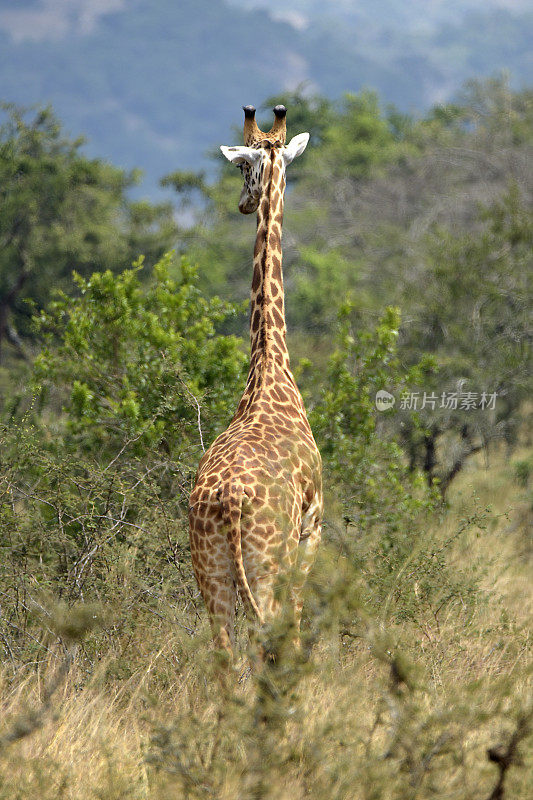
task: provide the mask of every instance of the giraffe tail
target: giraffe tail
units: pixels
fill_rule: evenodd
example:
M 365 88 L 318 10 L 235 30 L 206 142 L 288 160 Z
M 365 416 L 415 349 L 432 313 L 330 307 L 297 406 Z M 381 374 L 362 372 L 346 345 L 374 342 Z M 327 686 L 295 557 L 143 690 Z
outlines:
M 247 611 L 253 615 L 259 622 L 263 623 L 262 615 L 250 588 L 243 563 L 241 539 L 241 522 L 243 486 L 234 481 L 229 481 L 224 488 L 222 505 L 224 521 L 227 527 L 227 533 L 230 550 L 233 560 L 235 571 L 237 588 Z

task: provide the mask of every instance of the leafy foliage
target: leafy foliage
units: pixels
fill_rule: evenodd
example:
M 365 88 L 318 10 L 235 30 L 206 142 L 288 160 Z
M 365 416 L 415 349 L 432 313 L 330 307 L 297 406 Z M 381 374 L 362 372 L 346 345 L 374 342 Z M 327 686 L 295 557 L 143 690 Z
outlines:
M 330 527 L 329 538 L 357 569 L 364 586 L 362 593 L 371 608 L 380 609 L 385 621 L 390 611 L 396 618 L 419 618 L 422 608 L 444 608 L 459 595 L 465 600 L 476 587 L 475 573 L 467 569 L 454 573 L 446 563 L 446 552 L 471 525 L 483 526 L 483 514 L 476 511 L 447 542 L 436 542 L 427 532 L 428 522 L 439 507 L 438 495 L 426 486 L 421 473 L 411 470 L 393 433 L 397 426 L 394 406 L 387 411 L 376 411 L 375 400 L 377 393 L 384 390 L 395 396 L 427 379 L 434 365 L 430 358 L 424 358 L 404 373 L 397 354 L 400 319 L 398 309 L 388 308 L 374 332 L 352 332 L 353 307 L 348 303 L 341 310 L 337 346 L 331 356 L 318 400 L 314 403 L 310 417 L 324 461 L 326 486 L 342 509 L 343 526 L 337 515 L 327 523 Z M 417 431 L 421 428 L 418 416 L 412 412 L 401 412 L 401 426 L 409 425 Z M 410 569 L 405 583 L 403 577 L 408 564 Z M 416 595 L 410 590 L 414 582 L 417 586 Z
M 141 283 L 142 261 L 117 276 L 108 271 L 77 279 L 79 294 L 74 298 L 60 293 L 38 320 L 39 330 L 46 334 L 47 345 L 35 362 L 33 383 L 39 399 L 27 408 L 24 397 L 2 431 L 2 480 L 0 486 L 0 546 L 3 553 L 0 584 L 6 606 L 3 628 L 11 657 L 24 659 L 43 648 L 37 633 L 43 620 L 49 630 L 57 601 L 95 603 L 104 609 L 106 634 L 95 633 L 84 654 L 90 660 L 100 652 L 108 635 L 121 651 L 120 638 L 128 629 L 138 636 L 167 592 L 189 605 L 194 595 L 185 522 L 188 497 L 205 436 L 206 443 L 226 425 L 244 378 L 245 357 L 235 337 L 216 334 L 216 327 L 237 309 L 216 299 L 206 300 L 198 290 L 196 270 L 182 258 L 179 282 L 168 278 L 174 255 L 168 254 L 155 265 L 151 280 Z M 24 633 L 35 627 L 36 635 Z
M 428 408 L 420 413 L 428 433 L 425 439 L 426 450 L 440 436 L 450 431 L 460 431 L 461 443 L 452 448 L 451 465 L 442 467 L 439 478 L 446 487 L 464 455 L 495 438 L 503 437 L 509 442 L 513 441 L 519 421 L 519 408 L 531 391 L 531 347 L 529 325 L 529 302 L 532 272 L 531 249 L 533 241 L 530 214 L 515 184 L 493 206 L 479 210 L 479 217 L 482 224 L 477 235 L 456 234 L 438 227 L 428 235 L 427 258 L 423 284 L 419 276 L 404 287 L 412 315 L 411 324 L 405 329 L 403 346 L 409 358 L 416 358 L 421 349 L 433 353 L 439 367 L 437 380 L 428 380 L 425 385 L 426 394 L 441 397 L 445 391 L 465 396 L 471 391 L 476 410 L 467 406 Z M 485 408 L 478 405 L 480 398 L 495 395 L 495 402 Z M 416 449 L 420 437 L 413 433 L 410 441 Z M 431 476 L 435 476 L 436 465 L 428 464 Z
M 237 389 L 244 379 L 245 358 L 235 337 L 216 335 L 215 327 L 238 310 L 236 306 L 214 299 L 206 300 L 197 288 L 197 271 L 185 258 L 181 259 L 178 278 L 174 280 L 169 277 L 174 258 L 169 253 L 154 266 L 151 280 L 141 283 L 142 260 L 116 277 L 111 271 L 95 273 L 87 279 L 75 276 L 80 295 L 74 298 L 62 293 L 38 319 L 39 330 L 47 333 L 48 345 L 35 361 L 35 380 L 54 388 L 65 387 L 69 394 L 66 409 L 69 415 L 69 427 L 82 443 L 91 431 L 91 446 L 108 447 L 128 437 L 141 440 L 143 446 L 162 446 L 177 456 L 190 443 L 192 426 L 200 424 L 201 405 L 206 407 L 205 430 L 197 430 L 194 435 L 213 437 L 227 421 L 234 407 Z
M 4 105 L 0 137 L 0 201 L 2 208 L 0 219 L 0 239 L 3 245 L 0 260 L 0 347 L 6 337 L 21 349 L 20 338 L 30 335 L 31 304 L 42 306 L 50 298 L 50 289 L 69 286 L 73 268 L 85 275 L 102 268 L 114 271 L 125 266 L 142 249 L 150 260 L 159 257 L 175 236 L 176 230 L 169 206 L 127 201 L 126 194 L 138 178 L 102 161 L 86 158 L 81 152 L 83 139 L 71 140 L 64 135 L 59 122 L 50 109 L 41 109 L 31 113 L 12 105 Z

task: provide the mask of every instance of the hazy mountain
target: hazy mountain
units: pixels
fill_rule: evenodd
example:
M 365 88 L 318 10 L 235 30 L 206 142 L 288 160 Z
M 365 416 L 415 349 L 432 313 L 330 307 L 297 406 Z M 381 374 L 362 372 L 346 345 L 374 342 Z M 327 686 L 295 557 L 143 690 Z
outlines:
M 72 134 L 85 133 L 91 140 L 87 150 L 127 167 L 142 166 L 146 171 L 145 191 L 154 194 L 159 176 L 176 168 L 204 167 L 206 150 L 232 138 L 231 125 L 240 121 L 240 105 L 251 102 L 259 106 L 264 98 L 306 82 L 309 88 L 333 97 L 368 86 L 377 90 L 383 99 L 411 112 L 450 97 L 467 77 L 489 75 L 502 68 L 510 69 L 516 86 L 526 83 L 532 71 L 530 48 L 533 17 L 522 0 L 459 0 L 405 3 L 401 0 L 370 2 L 295 0 L 288 10 L 283 0 L 258 0 L 17 0 L 0 0 L 0 97 L 19 103 L 52 103 Z

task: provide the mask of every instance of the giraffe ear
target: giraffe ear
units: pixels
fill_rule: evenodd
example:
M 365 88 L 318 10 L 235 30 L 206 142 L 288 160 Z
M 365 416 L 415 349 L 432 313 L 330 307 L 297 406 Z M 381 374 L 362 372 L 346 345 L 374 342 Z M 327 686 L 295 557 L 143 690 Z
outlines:
M 303 153 L 309 140 L 309 133 L 302 133 L 292 138 L 290 142 L 286 146 L 283 151 L 283 157 L 286 165 L 290 164 L 295 158 Z
M 220 149 L 225 157 L 232 163 L 236 165 L 240 165 L 245 162 L 249 164 L 257 163 L 261 156 L 260 152 L 255 148 L 244 146 L 220 146 Z

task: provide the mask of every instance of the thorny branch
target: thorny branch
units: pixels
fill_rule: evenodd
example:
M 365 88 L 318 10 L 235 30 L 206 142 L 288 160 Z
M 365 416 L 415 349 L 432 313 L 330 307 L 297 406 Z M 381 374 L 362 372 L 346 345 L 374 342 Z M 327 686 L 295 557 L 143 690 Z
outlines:
M 512 735 L 506 749 L 501 746 L 497 746 L 487 749 L 487 755 L 488 759 L 497 765 L 499 772 L 498 780 L 492 792 L 486 800 L 503 800 L 504 796 L 506 775 L 510 766 L 514 764 L 520 764 L 520 758 L 518 752 L 518 747 L 520 743 L 530 732 L 530 725 L 533 714 L 533 708 L 527 712 L 519 716 L 516 728 Z

